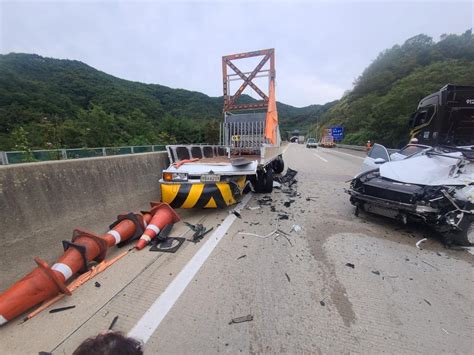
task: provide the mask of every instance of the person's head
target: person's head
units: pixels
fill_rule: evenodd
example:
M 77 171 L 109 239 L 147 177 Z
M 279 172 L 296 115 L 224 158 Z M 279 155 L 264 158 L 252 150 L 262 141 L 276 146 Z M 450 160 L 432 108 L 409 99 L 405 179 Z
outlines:
M 94 337 L 91 337 L 82 342 L 79 346 L 73 353 L 73 355 L 143 355 L 142 344 L 138 341 L 132 338 L 126 337 L 119 332 L 108 332 L 104 334 L 100 334 Z

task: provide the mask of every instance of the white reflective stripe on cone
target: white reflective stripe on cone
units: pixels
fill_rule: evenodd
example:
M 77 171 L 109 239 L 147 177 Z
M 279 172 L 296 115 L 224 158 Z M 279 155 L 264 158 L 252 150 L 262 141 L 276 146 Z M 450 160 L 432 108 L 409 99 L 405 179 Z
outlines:
M 152 241 L 151 240 L 151 237 L 145 234 L 143 234 L 140 239 L 144 240 L 148 242 Z
M 112 235 L 115 239 L 115 243 L 116 245 L 121 242 L 121 237 L 120 233 L 114 230 L 111 230 L 106 233 L 107 234 L 108 234 Z
M 160 232 L 160 228 L 159 228 L 155 225 L 151 224 L 147 226 L 147 229 L 151 229 L 153 231 L 157 234 Z
M 55 263 L 51 268 L 51 269 L 59 272 L 62 273 L 66 280 L 70 278 L 73 274 L 73 273 L 70 267 L 67 265 L 63 263 Z
M 1 314 L 0 316 L 0 326 L 8 322 Z

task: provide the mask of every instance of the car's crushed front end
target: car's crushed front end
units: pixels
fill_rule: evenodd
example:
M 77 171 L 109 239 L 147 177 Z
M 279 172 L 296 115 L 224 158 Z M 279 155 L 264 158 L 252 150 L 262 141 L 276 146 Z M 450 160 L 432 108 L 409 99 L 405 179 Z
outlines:
M 385 163 L 380 168 L 361 173 L 352 180 L 350 187 L 347 191 L 350 195 L 350 201 L 357 208 L 356 212 L 361 210 L 397 219 L 405 223 L 411 220 L 422 222 L 441 234 L 448 245 L 454 243 L 464 245 L 472 245 L 474 241 L 474 151 L 468 147 L 464 149 L 444 147 L 433 149 L 420 156 L 400 161 Z

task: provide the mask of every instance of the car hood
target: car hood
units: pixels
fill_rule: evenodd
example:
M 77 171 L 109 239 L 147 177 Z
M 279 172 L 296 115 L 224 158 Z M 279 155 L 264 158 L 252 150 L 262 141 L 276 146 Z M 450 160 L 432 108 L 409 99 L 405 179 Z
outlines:
M 427 155 L 415 156 L 404 160 L 388 162 L 380 166 L 380 176 L 389 179 L 405 183 L 433 186 L 448 185 L 466 186 L 464 185 L 474 184 L 474 163 L 464 160 L 461 152 L 447 153 L 446 156 Z M 459 159 L 452 159 L 457 158 L 463 159 L 461 165 Z

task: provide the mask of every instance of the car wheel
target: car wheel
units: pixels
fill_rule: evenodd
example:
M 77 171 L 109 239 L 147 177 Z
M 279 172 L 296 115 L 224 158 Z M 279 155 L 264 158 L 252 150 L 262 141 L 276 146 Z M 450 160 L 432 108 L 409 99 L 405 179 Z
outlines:
M 280 156 L 272 162 L 272 168 L 275 173 L 279 174 L 283 172 L 284 168 L 284 162 L 282 157 Z
M 466 214 L 464 214 L 463 218 L 459 225 L 460 230 L 455 232 L 451 232 L 447 235 L 447 239 L 448 243 L 453 242 L 456 244 L 463 246 L 474 246 L 474 216 Z
M 261 193 L 271 193 L 273 189 L 273 169 L 269 166 L 267 166 L 266 171 L 259 171 L 257 174 L 256 189 L 255 187 L 256 192 Z

